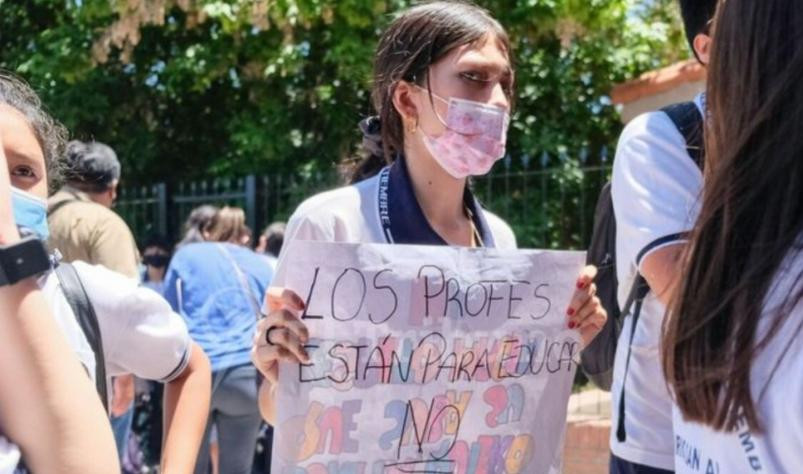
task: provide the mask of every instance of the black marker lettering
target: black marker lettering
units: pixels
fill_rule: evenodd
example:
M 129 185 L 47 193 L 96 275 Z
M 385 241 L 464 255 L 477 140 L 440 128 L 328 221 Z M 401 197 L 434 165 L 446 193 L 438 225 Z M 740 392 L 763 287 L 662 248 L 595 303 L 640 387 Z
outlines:
M 355 268 L 346 268 L 336 280 L 332 289 L 331 298 L 331 314 L 333 318 L 339 321 L 344 322 L 350 321 L 356 318 L 361 310 L 365 300 L 367 291 L 367 286 L 365 278 L 361 271 Z M 353 315 L 345 318 L 338 317 L 336 313 L 336 296 L 339 285 L 341 281 L 350 271 L 355 273 L 359 276 L 362 288 L 359 305 Z
M 381 275 L 386 272 L 393 272 L 389 269 L 385 269 L 375 274 L 373 281 L 373 285 L 375 289 L 380 290 L 385 290 L 389 292 L 393 299 L 393 308 L 386 317 L 382 320 L 375 320 L 372 314 L 369 313 L 368 317 L 371 322 L 378 325 L 386 322 L 392 317 L 393 317 L 398 307 L 398 299 L 395 290 L 391 286 L 387 285 L 379 285 L 378 280 Z
M 320 267 L 316 267 L 314 273 L 313 280 L 310 287 L 309 292 L 306 299 L 305 306 L 304 310 L 302 314 L 301 319 L 323 319 L 323 315 L 314 315 L 309 313 L 311 305 L 310 305 L 312 298 L 313 293 L 317 280 L 320 269 Z
M 517 297 L 514 296 L 514 290 L 518 285 L 525 284 L 529 285 L 531 283 L 528 281 L 519 280 L 517 281 L 513 281 L 511 285 L 509 285 L 508 300 L 508 319 L 521 319 L 520 317 L 513 314 L 513 308 L 514 302 L 519 302 L 523 300 L 523 298 Z
M 535 289 L 534 294 L 534 298 L 545 301 L 547 306 L 543 313 L 538 316 L 531 315 L 532 320 L 538 320 L 542 319 L 547 315 L 551 308 L 551 302 L 548 298 L 544 296 L 539 294 L 539 290 L 542 288 L 548 288 L 550 284 L 539 284 Z
M 430 290 L 429 276 L 424 276 L 424 287 L 425 309 L 425 316 L 430 317 L 430 300 L 437 297 L 444 292 L 446 286 L 445 281 L 445 276 L 443 270 L 436 266 L 432 265 L 424 265 L 419 269 L 418 278 L 420 279 L 425 269 L 435 269 L 440 275 L 441 286 L 439 290 L 431 294 Z

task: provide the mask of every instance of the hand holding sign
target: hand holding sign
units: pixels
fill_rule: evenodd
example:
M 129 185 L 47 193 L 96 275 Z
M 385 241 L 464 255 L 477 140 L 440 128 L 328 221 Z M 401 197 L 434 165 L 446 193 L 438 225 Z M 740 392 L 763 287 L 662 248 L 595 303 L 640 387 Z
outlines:
M 276 384 L 278 380 L 278 361 L 283 360 L 287 362 L 306 363 L 310 360 L 303 346 L 309 339 L 309 334 L 306 325 L 300 321 L 299 314 L 304 308 L 304 303 L 297 294 L 292 291 L 279 288 L 271 288 L 267 297 L 268 315 L 258 323 L 254 338 L 254 343 L 252 351 L 252 359 L 255 365 L 271 384 Z
M 576 329 L 580 334 L 584 348 L 599 334 L 607 319 L 607 313 L 596 294 L 597 288 L 593 281 L 597 273 L 597 267 L 590 265 L 583 268 L 577 282 L 577 286 L 567 312 L 569 319 L 569 329 Z
M 272 386 L 278 383 L 278 363 L 281 359 L 286 362 L 306 363 L 310 360 L 303 346 L 309 339 L 309 332 L 305 324 L 298 319 L 305 308 L 303 299 L 290 289 L 272 287 L 266 296 L 266 306 L 269 311 L 267 317 L 260 321 L 255 332 L 252 354 L 252 361 Z M 607 314 L 596 295 L 596 286 L 593 281 L 597 273 L 596 266 L 585 266 L 577 278 L 577 285 L 566 313 L 569 318 L 569 329 L 576 329 L 580 334 L 584 347 L 589 344 L 600 331 L 607 319 Z
M 511 252 L 449 248 L 293 242 L 285 258 L 287 287 L 269 296 L 269 316 L 260 324 L 255 339 L 254 360 L 271 385 L 261 393 L 278 402 L 279 410 L 263 410 L 277 430 L 274 460 L 275 473 L 362 472 L 366 473 L 433 472 L 474 474 L 479 472 L 550 473 L 558 470 L 566 406 L 580 345 L 569 323 L 591 334 L 606 315 L 594 309 L 593 269 L 585 269 L 579 279 L 573 277 L 583 256 L 575 253 Z

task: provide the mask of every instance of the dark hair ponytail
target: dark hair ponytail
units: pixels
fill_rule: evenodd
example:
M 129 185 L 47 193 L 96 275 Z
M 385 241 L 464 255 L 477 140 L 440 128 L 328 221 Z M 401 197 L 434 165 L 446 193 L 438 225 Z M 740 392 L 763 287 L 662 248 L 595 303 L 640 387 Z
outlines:
M 396 155 L 404 151 L 404 129 L 401 117 L 394 107 L 393 100 L 396 87 L 401 80 L 421 85 L 425 83 L 429 67 L 458 47 L 477 42 L 489 35 L 494 36 L 509 53 L 510 45 L 507 34 L 501 25 L 485 10 L 471 3 L 463 1 L 437 1 L 416 6 L 402 11 L 389 26 L 380 39 L 375 56 L 372 101 L 378 115 L 364 120 L 359 124 L 364 136 L 361 159 L 345 163 L 345 173 L 351 183 L 376 175 L 381 168 L 394 161 Z

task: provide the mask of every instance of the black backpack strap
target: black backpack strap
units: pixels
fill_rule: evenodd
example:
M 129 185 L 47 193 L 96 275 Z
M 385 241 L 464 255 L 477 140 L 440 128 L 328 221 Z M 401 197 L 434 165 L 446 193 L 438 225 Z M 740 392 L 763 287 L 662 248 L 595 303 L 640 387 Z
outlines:
M 672 121 L 675 126 L 684 138 L 688 154 L 701 170 L 703 169 L 705 152 L 704 149 L 704 133 L 703 116 L 698 107 L 694 102 L 684 102 L 665 107 L 661 109 Z
M 100 329 L 95 311 L 77 272 L 74 266 L 68 263 L 61 263 L 56 267 L 55 272 L 60 283 L 63 293 L 75 316 L 95 356 L 95 376 L 96 388 L 104 407 L 108 413 L 108 392 L 106 379 L 105 360 Z
M 635 330 L 641 311 L 643 301 L 650 290 L 645 278 L 639 273 L 637 273 L 621 315 L 631 314 L 632 318 L 630 335 L 628 343 L 628 350 L 623 377 L 618 410 L 619 414 L 616 435 L 619 442 L 624 442 L 626 439 L 626 433 L 624 421 L 625 417 L 625 384 L 627 377 L 631 355 L 633 338 L 634 338 Z

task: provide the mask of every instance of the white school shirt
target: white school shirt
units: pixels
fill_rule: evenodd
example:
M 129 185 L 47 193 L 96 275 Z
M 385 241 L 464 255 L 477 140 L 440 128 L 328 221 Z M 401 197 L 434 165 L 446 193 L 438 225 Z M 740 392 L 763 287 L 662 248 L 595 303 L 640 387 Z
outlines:
M 111 377 L 126 374 L 132 374 L 142 379 L 169 382 L 183 373 L 189 361 L 191 342 L 186 325 L 180 316 L 174 313 L 167 302 L 153 290 L 140 286 L 137 281 L 98 265 L 90 265 L 84 262 L 78 261 L 72 263 L 78 273 L 97 316 L 105 360 L 107 384 L 111 398 Z M 51 271 L 40 280 L 40 286 L 58 324 L 94 383 L 95 379 L 95 357 L 63 293 L 55 272 Z
M 285 233 L 285 248 L 289 248 L 294 241 L 303 240 L 356 243 L 388 243 L 380 216 L 380 192 L 385 189 L 380 184 L 382 173 L 356 184 L 315 195 L 303 202 L 296 210 L 288 222 Z M 513 249 L 517 247 L 515 237 L 510 227 L 499 217 L 483 209 L 483 215 L 493 236 L 496 249 Z M 280 256 L 275 275 L 271 283 L 271 287 L 284 287 L 287 266 L 283 264 L 283 256 L 287 253 L 283 251 Z M 409 205 L 413 203 L 392 203 L 388 203 L 392 213 L 393 206 Z M 408 225 L 425 225 L 421 222 L 409 222 Z M 405 182 L 397 185 L 407 185 Z
M 675 471 L 681 474 L 716 474 L 749 473 L 794 474 L 803 472 L 803 298 L 792 308 L 782 308 L 785 299 L 803 291 L 803 239 L 799 239 L 796 255 L 790 254 L 783 263 L 765 300 L 764 310 L 757 328 L 757 341 L 763 340 L 780 312 L 789 314 L 770 344 L 756 356 L 752 364 L 750 378 L 752 395 L 763 430 L 763 434 L 751 433 L 744 419 L 734 433 L 717 432 L 701 424 L 684 421 L 676 405 L 673 411 L 675 434 Z
M 703 180 L 701 171 L 688 154 L 684 137 L 665 113 L 657 111 L 638 116 L 626 126 L 620 138 L 614 163 L 612 181 L 612 198 L 617 227 L 616 242 L 616 257 L 619 306 L 624 307 L 638 270 L 646 255 L 662 247 L 684 241 L 686 232 L 691 230 L 698 214 Z M 625 383 L 625 418 L 626 442 L 619 442 L 616 436 L 619 415 L 618 410 L 631 332 L 631 316 L 625 317 L 617 347 L 612 387 L 612 426 L 610 440 L 611 451 L 618 457 L 630 462 L 660 469 L 672 470 L 674 465 L 674 448 L 672 424 L 672 404 L 661 366 L 659 343 L 665 308 L 651 291 L 644 300 L 633 339 L 630 363 Z M 703 95 L 694 100 L 702 111 Z
M 21 454 L 17 446 L 11 443 L 4 437 L 0 435 L 0 474 L 13 474 L 15 471 L 21 459 Z

